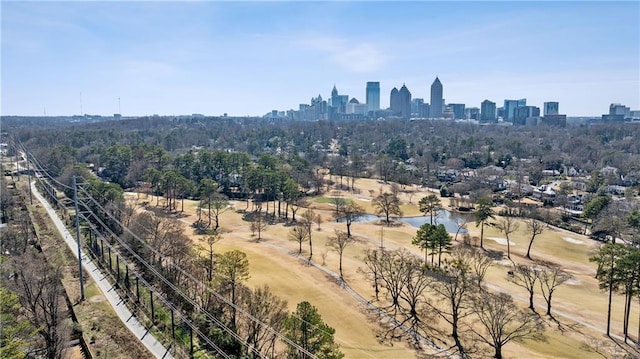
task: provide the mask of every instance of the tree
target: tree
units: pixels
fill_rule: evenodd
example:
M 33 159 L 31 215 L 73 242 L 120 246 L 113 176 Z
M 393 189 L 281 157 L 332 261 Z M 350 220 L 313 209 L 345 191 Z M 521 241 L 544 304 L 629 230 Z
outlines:
M 384 214 L 387 224 L 390 224 L 390 215 L 396 215 L 401 216 L 402 212 L 400 208 L 400 202 L 398 196 L 388 192 L 384 192 L 379 194 L 373 201 L 373 204 L 376 210 L 376 214 Z
M 454 258 L 460 258 L 461 261 L 469 266 L 469 274 L 480 291 L 483 289 L 481 285 L 487 271 L 493 264 L 492 259 L 482 251 L 468 245 L 465 245 L 454 248 Z
M 427 265 L 428 250 L 431 249 L 432 251 L 432 266 L 433 264 L 433 253 L 435 248 L 431 247 L 434 244 L 431 240 L 431 234 L 434 230 L 434 225 L 427 223 L 425 223 L 417 230 L 416 235 L 413 239 L 412 244 L 416 245 L 424 250 L 424 264 Z
M 18 296 L 3 286 L 0 286 L 0 358 L 13 359 L 20 359 L 25 358 L 25 354 L 28 346 L 28 339 L 35 335 L 35 331 L 28 321 L 20 320 L 20 313 L 21 305 Z
M 321 224 L 323 223 L 323 219 L 321 215 L 319 213 L 315 218 L 314 220 L 317 225 L 317 230 L 320 231 L 321 229 Z
M 509 236 L 513 233 L 518 230 L 519 224 L 516 220 L 516 218 L 509 215 L 503 217 L 496 223 L 496 227 L 505 235 L 507 242 L 508 255 L 507 256 L 510 260 L 510 241 Z
M 353 239 L 344 232 L 343 231 L 335 230 L 335 236 L 329 238 L 329 240 L 326 245 L 336 251 L 339 255 L 339 271 L 341 279 L 343 278 L 343 255 L 346 248 L 349 244 L 353 242 Z
M 292 217 L 292 221 L 294 222 L 296 221 L 296 217 L 297 211 L 301 208 L 307 207 L 309 205 L 309 201 L 301 195 L 299 191 L 295 191 L 298 195 L 293 197 L 289 199 L 288 204 L 291 208 Z
M 587 192 L 592 193 L 596 193 L 600 187 L 604 185 L 606 181 L 604 175 L 600 172 L 596 170 L 592 171 L 592 172 L 586 187 Z
M 297 241 L 299 245 L 299 250 L 298 254 L 300 255 L 302 250 L 302 243 L 307 240 L 310 234 L 309 233 L 309 227 L 304 223 L 296 223 L 296 225 L 291 229 L 289 233 L 289 237 L 293 240 Z
M 407 150 L 407 146 L 406 142 L 402 137 L 397 136 L 392 139 L 389 142 L 386 149 L 386 153 L 391 157 L 391 159 L 402 161 L 406 161 L 409 157 Z
M 596 255 L 590 258 L 590 261 L 595 262 L 597 265 L 596 277 L 599 281 L 599 286 L 601 290 L 608 290 L 607 328 L 606 333 L 610 337 L 611 312 L 612 296 L 614 291 L 618 289 L 620 282 L 619 278 L 620 276 L 619 269 L 620 259 L 625 256 L 626 252 L 625 245 L 618 243 L 607 243 L 603 246 L 602 246 Z
M 304 352 L 307 352 L 321 359 L 339 359 L 344 357 L 344 353 L 340 352 L 338 344 L 334 342 L 335 329 L 323 322 L 318 310 L 307 301 L 303 301 L 297 305 L 296 311 L 289 315 L 285 321 L 284 326 L 285 336 L 290 340 L 301 347 L 304 351 L 299 350 L 297 347 L 289 346 L 287 358 L 292 359 L 308 359 L 311 357 Z
M 627 342 L 630 311 L 632 298 L 640 293 L 640 249 L 636 247 L 626 246 L 627 252 L 619 261 L 618 265 L 622 292 L 625 294 L 625 305 L 623 330 L 625 341 Z
M 466 358 L 466 350 L 463 345 L 460 336 L 461 320 L 472 314 L 472 295 L 476 287 L 475 287 L 471 264 L 472 256 L 470 256 L 468 250 L 458 247 L 452 252 L 452 259 L 444 268 L 433 272 L 433 275 L 437 280 L 433 282 L 430 288 L 438 297 L 437 304 L 430 303 L 430 305 L 437 315 L 451 325 L 452 335 L 459 353 L 462 358 Z
M 529 218 L 525 220 L 528 233 L 531 235 L 526 255 L 527 258 L 531 260 L 530 252 L 533 242 L 537 236 L 543 233 L 546 228 L 546 224 L 533 218 Z
M 553 318 L 551 311 L 551 306 L 552 296 L 556 288 L 569 280 L 572 277 L 559 266 L 552 264 L 546 264 L 539 267 L 536 272 L 538 278 L 540 282 L 540 287 L 544 298 L 547 304 L 547 309 L 546 313 L 549 317 Z
M 313 221 L 315 218 L 315 213 L 312 209 L 308 209 L 302 213 L 302 224 L 306 227 L 306 231 L 308 235 L 310 253 L 309 254 L 309 260 L 313 259 L 312 258 L 313 253 L 312 238 L 312 227 Z
M 70 327 L 67 317 L 65 302 L 62 295 L 64 289 L 61 282 L 62 274 L 60 266 L 53 268 L 42 258 L 28 251 L 20 257 L 13 257 L 12 270 L 16 278 L 13 284 L 23 310 L 30 325 L 36 330 L 38 339 L 43 341 L 40 345 L 45 348 L 45 358 L 54 359 L 60 358 L 70 335 Z
M 199 191 L 201 199 L 200 202 L 200 208 L 207 207 L 207 215 L 208 220 L 206 228 L 210 228 L 212 219 L 212 214 L 211 210 L 213 205 L 213 199 L 214 195 L 218 193 L 219 187 L 217 183 L 211 179 L 205 178 L 200 181 L 200 187 Z
M 334 215 L 336 222 L 340 219 L 340 214 L 347 203 L 347 200 L 343 197 L 336 191 L 337 194 L 332 197 L 331 198 L 331 202 L 333 205 L 335 209 Z
M 214 231 L 213 233 L 209 234 L 205 237 L 205 241 L 208 247 L 207 248 L 207 276 L 209 283 L 213 277 L 214 265 L 215 261 L 214 260 L 214 250 L 213 245 L 218 242 L 223 238 L 220 232 Z
M 433 225 L 425 223 L 418 230 L 416 236 L 414 238 L 412 243 L 419 246 L 425 250 L 425 263 L 426 265 L 427 253 L 427 249 L 431 250 L 431 264 L 433 267 L 434 261 L 434 255 L 438 253 L 438 266 L 441 266 L 441 254 L 448 251 L 451 247 L 451 238 L 443 224 Z
M 529 309 L 535 313 L 534 300 L 534 293 L 535 285 L 538 279 L 536 268 L 522 264 L 514 264 L 509 274 L 508 280 L 518 286 L 522 288 L 526 289 L 529 294 Z
M 376 300 L 379 300 L 379 291 L 380 293 L 379 284 L 380 262 L 377 258 L 382 254 L 377 250 L 366 250 L 364 257 L 364 262 L 367 268 L 364 272 L 373 282 L 374 287 L 374 291 Z
M 467 216 L 459 218 L 457 218 L 455 220 L 456 227 L 457 227 L 454 239 L 454 241 L 457 241 L 458 234 L 464 229 L 466 228 L 466 225 L 469 221 L 471 219 Z
M 543 326 L 538 316 L 533 313 L 520 310 L 513 302 L 512 298 L 508 295 L 503 293 L 495 294 L 489 292 L 481 291 L 474 299 L 474 304 L 473 308 L 478 320 L 477 324 L 469 327 L 478 337 L 483 342 L 489 345 L 494 350 L 494 358 L 498 359 L 502 359 L 502 350 L 504 346 L 513 340 L 524 339 L 529 339 L 540 340 L 543 336 L 542 332 Z
M 484 250 L 483 241 L 484 227 L 488 220 L 494 218 L 493 204 L 490 198 L 485 197 L 481 197 L 476 201 L 477 207 L 475 211 L 476 227 L 481 224 L 480 247 Z
M 249 263 L 245 252 L 237 250 L 234 250 L 217 255 L 216 266 L 216 276 L 221 288 L 229 293 L 229 299 L 231 303 L 238 304 L 236 297 L 236 291 L 239 285 L 240 285 L 250 277 L 249 272 Z M 232 305 L 232 313 L 230 322 L 230 326 L 233 331 L 237 330 L 236 307 Z
M 351 237 L 350 227 L 352 223 L 360 218 L 365 214 L 364 210 L 361 206 L 354 202 L 350 201 L 344 205 L 341 209 L 339 213 L 340 219 L 346 223 L 347 231 L 347 236 Z
M 267 228 L 267 223 L 264 217 L 265 217 L 261 210 L 261 206 L 259 206 L 257 210 L 252 214 L 251 219 L 251 223 L 250 227 L 253 234 L 257 233 L 257 241 L 259 242 L 261 239 L 261 233 Z
M 214 230 L 218 230 L 220 222 L 219 218 L 222 213 L 226 212 L 229 208 L 229 203 L 228 199 L 225 195 L 221 193 L 215 192 L 212 196 L 207 199 L 207 206 L 209 209 L 210 216 L 212 212 L 215 223 Z
M 584 206 L 583 215 L 586 218 L 591 220 L 593 225 L 594 221 L 609 203 L 612 199 L 608 196 L 598 196 L 593 198 Z M 585 229 L 586 232 L 586 226 Z
M 439 197 L 435 194 L 431 194 L 424 197 L 419 201 L 419 207 L 420 211 L 426 215 L 430 215 L 430 224 L 434 225 L 434 218 L 437 217 L 437 211 L 441 210 L 442 208 L 441 202 Z
M 244 337 L 247 344 L 246 353 L 252 355 L 255 353 L 260 353 L 262 357 L 276 357 L 275 352 L 278 332 L 282 330 L 287 316 L 287 302 L 273 294 L 267 284 L 251 291 L 248 295 L 243 298 L 242 306 L 251 317 L 243 315 L 240 321 L 238 330 Z

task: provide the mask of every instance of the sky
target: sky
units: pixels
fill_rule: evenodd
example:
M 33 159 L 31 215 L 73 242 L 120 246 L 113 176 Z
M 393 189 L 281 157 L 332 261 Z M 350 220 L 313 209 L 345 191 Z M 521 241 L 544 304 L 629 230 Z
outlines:
M 445 102 L 477 107 L 486 98 L 501 106 L 505 99 L 527 98 L 527 104 L 542 107 L 545 101 L 559 101 L 560 112 L 572 116 L 597 116 L 608 112 L 610 103 L 620 103 L 640 111 L 640 2 L 550 2 L 497 1 L 487 2 L 378 1 L 184 2 L 148 1 L 65 2 L 43 1 L 14 2 L 1 0 L 1 115 L 64 115 L 121 113 L 125 116 L 199 114 L 215 116 L 227 113 L 232 116 L 262 115 L 272 110 L 296 109 L 318 94 L 327 99 L 334 84 L 340 93 L 364 102 L 366 81 L 380 81 L 382 107 L 388 107 L 391 88 L 406 85 L 414 97 L 429 101 L 431 84 L 437 75 L 443 84 Z

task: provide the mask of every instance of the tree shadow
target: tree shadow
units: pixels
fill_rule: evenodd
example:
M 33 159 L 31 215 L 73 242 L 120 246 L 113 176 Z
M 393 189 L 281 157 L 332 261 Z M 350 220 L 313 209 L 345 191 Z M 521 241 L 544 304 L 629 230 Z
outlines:
M 504 258 L 504 254 L 505 252 L 499 250 L 487 249 L 485 247 L 485 253 L 490 259 L 495 260 L 501 260 Z

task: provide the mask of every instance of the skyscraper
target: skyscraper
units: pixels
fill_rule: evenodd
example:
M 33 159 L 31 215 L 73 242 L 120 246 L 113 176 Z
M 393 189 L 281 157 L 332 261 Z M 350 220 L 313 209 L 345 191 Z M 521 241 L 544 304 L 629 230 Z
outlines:
M 496 103 L 492 102 L 488 100 L 484 100 L 481 104 L 481 122 L 496 122 L 497 119 L 496 114 Z
M 544 102 L 544 113 L 543 111 L 544 116 L 552 115 L 556 115 L 559 114 L 559 103 L 557 102 Z
M 537 119 L 540 115 L 540 108 L 533 106 L 520 106 L 515 108 L 514 113 L 513 119 L 511 122 L 515 125 L 526 125 L 530 123 L 534 125 L 537 124 Z
M 428 117 L 435 118 L 443 118 L 443 87 L 438 77 L 434 81 L 431 86 L 430 116 Z
M 399 108 L 400 116 L 407 119 L 411 117 L 411 94 L 407 87 L 406 87 L 404 83 L 398 93 L 399 101 Z
M 465 104 L 449 104 L 448 107 L 450 107 L 453 113 L 453 118 L 456 119 L 464 119 L 465 117 Z
M 378 111 L 380 108 L 380 86 L 379 82 L 367 82 L 366 89 L 366 103 L 368 111 Z
M 399 93 L 398 89 L 395 87 L 391 90 L 390 97 L 390 110 L 396 115 L 400 113 L 400 108 Z
M 505 99 L 504 102 L 504 116 L 503 120 L 506 122 L 513 122 L 516 107 L 517 108 L 526 106 L 526 99 L 513 100 L 509 100 Z

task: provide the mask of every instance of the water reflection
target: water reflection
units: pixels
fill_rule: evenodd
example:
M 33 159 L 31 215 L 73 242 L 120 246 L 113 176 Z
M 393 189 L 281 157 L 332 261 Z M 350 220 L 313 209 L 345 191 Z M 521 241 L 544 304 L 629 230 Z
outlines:
M 434 224 L 443 224 L 448 232 L 453 233 L 459 230 L 456 221 L 457 219 L 460 224 L 466 217 L 469 223 L 473 222 L 473 217 L 469 214 L 464 214 L 452 213 L 446 210 L 440 210 L 434 218 Z M 404 222 L 414 227 L 419 228 L 422 224 L 430 222 L 430 216 L 416 216 L 414 217 L 393 217 L 393 219 Z M 370 222 L 376 220 L 382 219 L 385 217 L 367 214 L 359 218 L 356 222 Z M 467 233 L 466 229 L 462 228 L 459 233 Z

